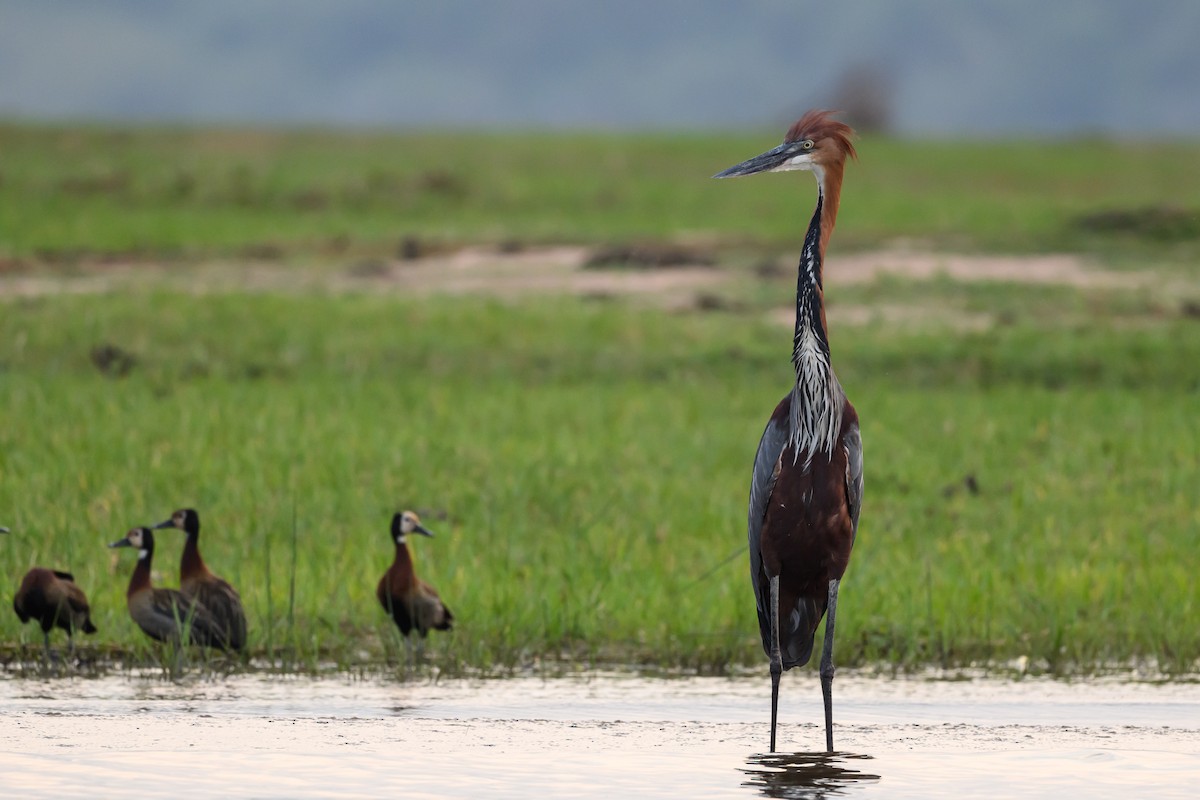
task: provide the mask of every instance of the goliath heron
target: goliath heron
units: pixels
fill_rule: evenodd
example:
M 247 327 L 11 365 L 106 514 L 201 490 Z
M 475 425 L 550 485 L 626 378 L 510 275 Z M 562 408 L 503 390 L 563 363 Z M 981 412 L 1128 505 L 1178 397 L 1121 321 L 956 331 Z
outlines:
M 751 576 L 763 646 L 769 659 L 772 685 L 770 749 L 775 752 L 779 685 L 782 671 L 807 664 L 811 656 L 815 631 L 823 615 L 826 619 L 820 676 L 824 703 L 827 750 L 833 751 L 832 720 L 833 645 L 839 583 L 847 567 L 858 525 L 863 490 L 862 449 L 858 417 L 832 370 L 823 298 L 822 269 L 827 244 L 835 224 L 846 158 L 855 156 L 851 128 L 822 111 L 809 111 L 788 130 L 783 144 L 715 175 L 719 178 L 805 169 L 814 173 L 818 188 L 817 204 L 805 237 L 798 272 L 792 359 L 796 381 L 768 421 L 755 457 L 749 498 L 748 531 Z

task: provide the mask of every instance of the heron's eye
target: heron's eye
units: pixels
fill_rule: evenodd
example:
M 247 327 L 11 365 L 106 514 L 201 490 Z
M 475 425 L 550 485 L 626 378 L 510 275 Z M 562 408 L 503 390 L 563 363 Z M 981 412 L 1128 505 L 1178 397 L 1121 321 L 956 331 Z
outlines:
M 802 148 L 805 150 L 811 150 L 814 146 L 813 140 L 809 139 L 802 142 Z

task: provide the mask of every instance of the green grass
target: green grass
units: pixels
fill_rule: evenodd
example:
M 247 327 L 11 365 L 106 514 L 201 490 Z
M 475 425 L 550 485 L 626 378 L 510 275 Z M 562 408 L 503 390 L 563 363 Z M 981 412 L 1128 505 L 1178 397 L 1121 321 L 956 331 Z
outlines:
M 201 510 L 205 558 L 244 595 L 256 655 L 287 669 L 377 669 L 403 652 L 372 591 L 391 556 L 386 524 L 397 507 L 417 508 L 438 537 L 413 543 L 419 572 L 438 588 L 459 619 L 455 632 L 431 637 L 430 658 L 445 669 L 503 669 L 550 663 L 630 663 L 709 671 L 762 663 L 744 555 L 708 574 L 744 542 L 745 501 L 751 458 L 764 421 L 789 382 L 788 331 L 750 313 L 671 313 L 608 302 L 555 298 L 508 303 L 464 297 L 414 301 L 383 295 L 202 295 L 136 291 L 5 301 L 0 319 L 0 381 L 8 422 L 0 428 L 0 509 L 14 534 L 0 539 L 0 572 L 12 584 L 33 563 L 70 568 L 91 596 L 100 632 L 87 644 L 144 660 L 153 656 L 123 609 L 131 555 L 104 548 L 132 525 L 157 522 L 183 504 Z M 863 418 L 868 490 L 858 545 L 844 586 L 837 659 L 843 664 L 996 665 L 1026 655 L 1041 669 L 1070 673 L 1144 658 L 1173 673 L 1195 671 L 1200 648 L 1192 564 L 1200 543 L 1200 514 L 1196 509 L 1200 325 L 1107 299 L 1138 324 L 1111 325 L 1101 312 L 1060 322 L 1042 313 L 1054 296 L 1036 288 L 1001 290 L 1007 323 L 970 335 L 935 326 L 904 332 L 877 324 L 833 332 L 838 374 Z M 117 345 L 136 359 L 125 378 L 105 377 L 88 354 L 100 344 Z M 0 640 L 36 656 L 41 631 L 0 614 Z M 181 541 L 164 530 L 155 564 L 162 584 L 174 585 Z
M 0 576 L 12 586 L 33 563 L 71 569 L 91 596 L 99 629 L 84 651 L 104 664 L 173 663 L 138 632 L 123 608 L 132 555 L 104 548 L 134 524 L 154 523 L 184 504 L 200 509 L 207 562 L 242 590 L 257 663 L 292 670 L 382 670 L 404 651 L 372 593 L 391 556 L 386 524 L 396 508 L 415 507 L 438 537 L 413 543 L 419 573 L 438 588 L 459 619 L 452 635 L 431 637 L 430 659 L 448 672 L 601 662 L 716 671 L 762 663 L 744 556 L 722 563 L 742 545 L 750 459 L 767 416 L 790 382 L 788 331 L 762 313 L 786 303 L 792 278 L 754 281 L 735 268 L 714 313 L 661 311 L 621 301 L 533 296 L 520 300 L 289 292 L 216 293 L 203 276 L 168 282 L 182 262 L 226 262 L 230 286 L 245 260 L 276 259 L 297 270 L 393 253 L 406 236 L 430 248 L 469 242 L 679 241 L 718 250 L 727 266 L 786 252 L 792 264 L 814 195 L 805 175 L 712 182 L 710 174 L 770 146 L 778 135 L 404 134 L 0 126 L 0 280 L 55 270 L 64 293 L 25 297 L 0 292 L 0 524 Z M 868 490 L 858 545 L 843 590 L 838 662 L 899 667 L 1001 665 L 1026 656 L 1036 668 L 1061 674 L 1145 661 L 1177 675 L 1200 668 L 1192 563 L 1198 548 L 1200 325 L 1195 319 L 1200 143 L 1096 141 L 923 142 L 865 138 L 850 170 L 830 266 L 829 307 L 909 308 L 914 321 L 836 326 L 831 335 L 838 374 L 863 418 Z M 1168 281 L 1153 290 L 1090 289 L 890 278 L 863 285 L 836 285 L 836 251 L 896 244 L 930 249 L 1087 253 L 1123 269 L 1153 268 Z M 103 294 L 73 294 L 72 272 L 96 276 L 111 261 L 163 261 Z M 41 632 L 0 613 L 0 660 L 29 664 L 39 656 Z M 160 584 L 175 584 L 181 537 L 163 531 L 156 563 Z M 1079 224 L 1082 215 L 1118 211 L 1097 229 Z
M 394 251 L 405 236 L 433 245 L 471 241 L 580 242 L 670 239 L 731 246 L 778 247 L 795 243 L 811 209 L 813 187 L 807 175 L 714 181 L 711 174 L 774 144 L 779 134 L 490 134 L 453 132 L 408 134 L 38 127 L 0 124 L 0 258 L 65 264 L 86 257 L 187 258 L 229 254 L 309 259 Z M 1057 140 L 1014 142 L 933 142 L 866 138 L 858 144 L 863 159 L 849 167 L 838 239 L 841 247 L 874 247 L 900 240 L 934 248 L 1017 251 L 1071 250 L 1098 254 L 1119 263 L 1142 265 L 1147 256 L 1192 265 L 1200 251 L 1200 143 Z M 1118 224 L 1096 231 L 1079 227 L 1081 215 L 1148 208 L 1180 211 L 1178 225 L 1120 230 Z

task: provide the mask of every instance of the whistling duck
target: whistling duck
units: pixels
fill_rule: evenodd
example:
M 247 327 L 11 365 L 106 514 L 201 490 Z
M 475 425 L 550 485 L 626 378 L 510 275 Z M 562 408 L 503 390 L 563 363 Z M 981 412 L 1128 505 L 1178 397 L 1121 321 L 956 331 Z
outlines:
M 140 527 L 131 529 L 123 539 L 111 543 L 109 547 L 130 547 L 138 549 L 138 559 L 127 588 L 127 605 L 131 617 L 147 636 L 160 641 L 180 642 L 181 628 L 188 631 L 188 643 L 212 647 L 223 647 L 225 640 L 209 611 L 174 589 L 153 587 L 151 583 L 151 566 L 154 549 L 154 537 L 151 528 Z
M 187 598 L 196 600 L 209 611 L 222 634 L 226 649 L 241 651 L 245 647 L 247 626 L 244 610 L 238 592 L 227 582 L 210 572 L 201 556 L 198 544 L 200 529 L 200 520 L 197 512 L 191 508 L 176 510 L 169 519 L 156 525 L 156 529 L 175 528 L 187 533 L 180 563 L 180 590 Z
M 70 652 L 74 652 L 73 632 L 78 628 L 89 635 L 97 631 L 90 618 L 90 609 L 85 593 L 75 584 L 72 573 L 39 567 L 34 567 L 26 573 L 13 599 L 13 608 L 21 623 L 36 619 L 43 630 L 46 658 L 50 657 L 50 630 L 56 626 L 67 632 Z
M 424 527 L 415 512 L 405 511 L 394 515 L 390 530 L 395 546 L 394 561 L 378 583 L 377 597 L 384 610 L 392 617 L 402 634 L 407 636 L 414 628 L 423 640 L 430 629 L 449 630 L 454 616 L 443 603 L 435 589 L 416 576 L 412 558 L 406 543 L 406 536 L 412 532 L 432 538 L 433 533 Z

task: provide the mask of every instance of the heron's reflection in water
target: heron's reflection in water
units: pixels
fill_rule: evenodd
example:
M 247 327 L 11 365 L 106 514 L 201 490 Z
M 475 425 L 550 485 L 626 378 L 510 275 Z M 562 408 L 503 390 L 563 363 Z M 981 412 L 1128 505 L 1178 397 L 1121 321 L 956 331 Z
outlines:
M 762 794 L 770 797 L 809 800 L 849 795 L 857 784 L 880 781 L 880 776 L 861 771 L 855 766 L 866 766 L 855 763 L 871 760 L 870 756 L 839 752 L 822 753 L 793 753 L 756 754 L 747 759 L 748 767 L 742 770 L 749 778 L 743 785 L 759 789 Z

